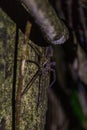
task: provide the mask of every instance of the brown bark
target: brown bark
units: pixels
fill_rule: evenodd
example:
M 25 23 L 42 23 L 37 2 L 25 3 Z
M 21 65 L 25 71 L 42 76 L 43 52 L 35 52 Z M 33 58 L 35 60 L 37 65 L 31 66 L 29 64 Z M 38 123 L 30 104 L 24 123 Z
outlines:
M 15 121 L 16 120 L 15 122 L 17 123 L 15 124 L 16 126 L 16 130 L 20 130 L 20 124 L 21 110 L 21 99 L 22 89 L 24 85 L 24 81 L 25 71 L 25 65 L 27 53 L 26 54 L 27 49 L 27 45 L 29 34 L 30 34 L 31 26 L 30 22 L 28 22 L 26 26 L 24 38 L 24 41 L 21 45 L 21 57 L 20 55 L 21 60 L 19 68 L 18 83 L 17 93 L 16 98 L 16 115 L 15 113 L 16 117 Z

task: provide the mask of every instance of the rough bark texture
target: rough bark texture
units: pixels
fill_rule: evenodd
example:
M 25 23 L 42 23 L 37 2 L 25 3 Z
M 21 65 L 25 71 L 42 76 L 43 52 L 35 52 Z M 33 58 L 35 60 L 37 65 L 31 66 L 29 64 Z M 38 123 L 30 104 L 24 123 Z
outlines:
M 26 26 L 24 40 L 23 44 L 21 46 L 21 58 L 20 56 L 21 60 L 19 68 L 19 73 L 18 77 L 19 75 L 18 80 L 18 85 L 16 99 L 16 122 L 15 120 L 16 124 L 15 123 L 16 126 L 16 130 L 20 130 L 20 121 L 21 117 L 20 119 L 21 115 L 21 99 L 22 89 L 24 85 L 24 81 L 25 71 L 25 67 L 27 52 L 26 54 L 27 48 L 27 43 L 31 28 L 31 24 L 28 22 Z

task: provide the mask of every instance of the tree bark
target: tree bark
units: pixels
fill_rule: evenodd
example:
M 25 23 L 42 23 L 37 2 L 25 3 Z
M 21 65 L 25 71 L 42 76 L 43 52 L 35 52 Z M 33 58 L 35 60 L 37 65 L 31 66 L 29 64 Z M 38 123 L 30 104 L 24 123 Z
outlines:
M 27 47 L 28 43 L 27 45 L 29 34 L 30 34 L 31 26 L 30 22 L 28 22 L 26 26 L 24 38 L 24 41 L 21 45 L 21 57 L 20 55 L 21 60 L 19 68 L 18 83 L 17 93 L 16 98 L 16 115 L 15 113 L 16 117 L 16 120 L 15 118 L 16 125 L 15 123 L 16 126 L 15 127 L 16 129 L 14 130 L 20 130 L 20 124 L 21 110 L 21 99 L 22 95 L 21 97 L 22 93 L 22 89 L 24 85 L 24 81 L 25 71 L 25 66 L 27 54 L 26 51 L 27 53 Z

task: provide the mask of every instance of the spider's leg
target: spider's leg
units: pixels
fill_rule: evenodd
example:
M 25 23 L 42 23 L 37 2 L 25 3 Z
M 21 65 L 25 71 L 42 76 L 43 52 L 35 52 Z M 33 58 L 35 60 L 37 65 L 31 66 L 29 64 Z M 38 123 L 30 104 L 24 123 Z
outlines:
M 27 92 L 30 88 L 34 81 L 35 81 L 39 74 L 39 70 L 36 71 L 36 72 L 29 83 L 27 84 L 22 93 L 22 97 L 26 92 L 27 94 Z
M 47 46 L 49 47 L 46 47 L 45 51 L 45 55 L 48 59 L 52 57 L 53 55 L 53 50 L 52 46 Z
M 41 52 L 39 50 L 35 45 L 36 44 L 31 41 L 30 40 L 28 44 L 30 45 L 30 46 L 34 51 L 37 55 L 37 56 L 41 56 Z M 34 44 L 34 45 L 33 46 L 33 44 Z
M 51 72 L 53 72 L 53 79 L 48 88 L 54 87 L 53 86 L 56 81 L 56 73 L 55 69 L 52 69 L 51 67 Z
M 34 61 L 30 60 L 26 60 L 26 62 L 32 63 L 36 65 L 38 68 L 39 70 L 40 67 L 38 63 Z

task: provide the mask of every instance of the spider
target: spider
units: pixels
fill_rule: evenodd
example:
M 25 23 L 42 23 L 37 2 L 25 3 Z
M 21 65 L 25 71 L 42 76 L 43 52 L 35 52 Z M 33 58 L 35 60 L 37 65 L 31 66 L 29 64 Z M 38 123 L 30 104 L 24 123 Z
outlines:
M 28 82 L 24 89 L 22 93 L 22 97 L 25 93 L 27 93 L 30 88 L 37 78 L 38 76 L 42 77 L 40 76 L 45 76 L 45 77 L 51 72 L 53 76 L 53 79 L 49 85 L 48 88 L 51 87 L 52 87 L 56 80 L 55 64 L 55 63 L 53 60 L 51 63 L 51 58 L 53 55 L 53 50 L 51 46 L 47 47 L 44 49 L 44 53 L 42 55 L 41 53 L 38 49 L 33 43 L 31 40 L 29 43 L 29 46 L 33 49 L 35 53 L 38 57 L 39 60 L 38 63 L 34 61 L 30 60 L 25 61 L 31 63 L 32 63 L 36 65 L 38 68 L 38 69 L 34 75 L 31 79 L 30 82 Z

